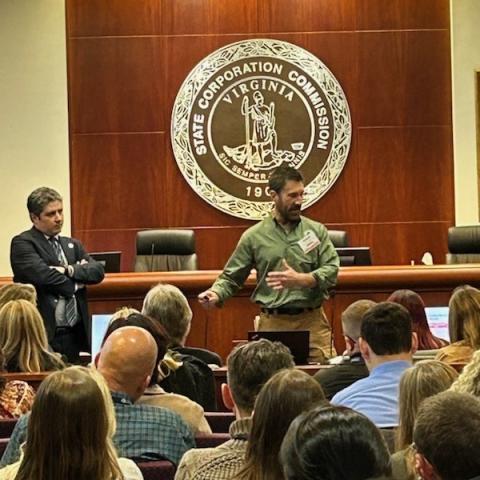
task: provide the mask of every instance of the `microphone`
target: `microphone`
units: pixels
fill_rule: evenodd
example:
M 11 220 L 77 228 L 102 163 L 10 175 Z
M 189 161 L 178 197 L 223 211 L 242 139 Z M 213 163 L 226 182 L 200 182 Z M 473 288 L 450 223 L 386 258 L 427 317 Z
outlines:
M 150 271 L 153 271 L 154 252 L 155 248 L 155 244 L 153 241 L 151 245 L 150 263 Z

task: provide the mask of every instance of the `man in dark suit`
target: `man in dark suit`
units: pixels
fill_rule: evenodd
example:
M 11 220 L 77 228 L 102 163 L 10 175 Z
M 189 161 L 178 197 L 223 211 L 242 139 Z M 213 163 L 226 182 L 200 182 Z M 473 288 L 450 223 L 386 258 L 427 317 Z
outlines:
M 104 277 L 104 267 L 88 255 L 79 241 L 73 238 L 60 236 L 64 218 L 62 198 L 59 193 L 49 187 L 40 187 L 30 194 L 27 201 L 27 206 L 32 224 L 32 228 L 14 237 L 11 243 L 10 259 L 15 282 L 30 283 L 37 289 L 38 307 L 44 320 L 49 342 L 54 350 L 67 356 L 69 362 L 77 362 L 80 350 L 88 349 L 90 329 L 85 285 L 100 283 Z

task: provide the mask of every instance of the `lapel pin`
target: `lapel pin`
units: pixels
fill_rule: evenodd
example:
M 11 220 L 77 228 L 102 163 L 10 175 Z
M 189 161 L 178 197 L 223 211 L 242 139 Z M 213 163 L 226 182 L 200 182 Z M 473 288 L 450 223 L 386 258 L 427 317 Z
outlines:
M 73 249 L 74 247 L 73 243 L 69 242 L 71 243 L 68 243 L 68 248 Z

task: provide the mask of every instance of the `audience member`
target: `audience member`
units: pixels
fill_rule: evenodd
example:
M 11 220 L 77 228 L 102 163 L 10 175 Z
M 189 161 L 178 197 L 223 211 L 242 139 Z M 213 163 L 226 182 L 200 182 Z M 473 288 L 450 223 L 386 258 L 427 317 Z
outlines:
M 9 283 L 11 284 L 6 284 L 0 287 L 0 309 L 4 305 L 11 300 L 17 300 L 22 299 L 26 300 L 30 302 L 35 306 L 37 302 L 37 297 L 35 288 L 31 284 L 13 283 Z
M 420 405 L 425 399 L 443 391 L 448 390 L 458 375 L 453 367 L 438 361 L 433 360 L 429 361 L 421 361 L 405 371 L 401 379 L 399 389 L 399 427 L 396 433 L 396 452 L 392 457 L 393 477 L 397 480 L 415 480 L 416 476 L 413 467 L 413 450 L 411 446 L 413 439 L 413 432 L 414 422 Z
M 149 291 L 146 296 L 143 304 L 142 313 L 153 318 L 161 323 L 171 338 L 169 347 L 182 354 L 191 355 L 200 359 L 205 363 L 220 366 L 222 365 L 222 359 L 218 354 L 202 348 L 186 347 L 185 343 L 191 328 L 192 312 L 187 300 L 183 293 L 175 286 L 168 284 L 158 284 Z
M 449 330 L 451 345 L 442 348 L 437 354 L 436 359 L 447 363 L 468 363 L 471 359 L 475 350 L 480 349 L 480 290 L 467 285 L 455 289 L 449 301 Z
M 367 377 L 369 373 L 359 349 L 358 343 L 363 315 L 377 303 L 370 300 L 358 300 L 345 309 L 341 316 L 342 326 L 346 347 L 346 351 L 340 363 L 334 367 L 326 369 L 321 369 L 316 373 L 314 377 L 321 385 L 327 399 L 331 399 L 336 393 L 362 378 Z
M 415 451 L 415 465 L 418 475 L 424 480 L 478 480 L 480 476 L 480 437 L 478 433 L 480 429 L 480 400 L 472 395 L 447 391 L 438 394 L 425 400 L 420 407 L 415 423 L 413 437 Z
M 207 365 L 214 363 L 218 364 L 222 362 L 217 355 L 204 349 L 185 347 L 184 344 L 190 330 L 192 312 L 185 297 L 179 289 L 173 285 L 159 284 L 151 289 L 147 294 L 144 301 L 142 313 L 150 317 L 161 324 L 167 332 L 170 338 L 169 349 L 161 366 L 163 378 L 159 385 L 166 391 L 183 395 L 198 403 L 207 411 L 216 411 L 215 383 L 212 369 Z
M 322 388 L 313 378 L 306 373 L 296 369 L 289 369 L 278 372 L 264 385 L 257 398 L 254 411 L 251 432 L 248 442 L 245 465 L 242 469 L 234 478 L 240 480 L 278 480 L 283 478 L 282 468 L 279 461 L 279 454 L 282 441 L 291 423 L 297 416 L 319 404 L 327 404 Z
M 6 303 L 0 310 L 0 348 L 4 353 L 7 372 L 41 372 L 62 369 L 65 365 L 59 354 L 49 351 L 46 332 L 42 319 L 36 307 L 27 300 L 13 300 Z
M 471 394 L 477 397 L 480 397 L 480 350 L 477 350 L 473 355 L 472 359 L 463 369 L 461 373 L 450 389 L 452 391 Z
M 203 408 L 195 402 L 184 396 L 171 393 L 167 393 L 158 385 L 159 377 L 159 364 L 163 358 L 167 350 L 168 336 L 163 327 L 157 322 L 146 316 L 139 313 L 134 313 L 128 314 L 131 309 L 122 309 L 127 315 L 125 318 L 120 317 L 118 313 L 117 317 L 109 326 L 105 335 L 104 342 L 113 331 L 126 326 L 131 326 L 143 328 L 149 332 L 153 337 L 156 343 L 158 352 L 156 362 L 152 372 L 150 382 L 143 395 L 137 400 L 136 404 L 142 404 L 163 407 L 178 413 L 182 418 L 190 427 L 194 434 L 201 433 L 206 434 L 211 433 L 211 429 L 205 417 Z
M 236 347 L 230 354 L 227 360 L 227 384 L 222 384 L 222 397 L 225 405 L 235 413 L 236 419 L 230 427 L 230 434 L 231 440 L 215 448 L 189 450 L 184 456 L 177 470 L 175 480 L 224 480 L 233 478 L 244 464 L 247 442 L 251 427 L 251 416 L 256 398 L 263 385 L 278 371 L 294 367 L 293 359 L 287 347 L 280 343 L 263 339 Z
M 412 330 L 416 333 L 418 342 L 418 350 L 426 350 L 439 349 L 449 344 L 446 340 L 434 336 L 430 330 L 425 311 L 425 305 L 421 297 L 415 291 L 403 289 L 405 290 L 395 290 L 390 296 L 387 301 L 398 303 L 406 308 L 409 312 L 412 318 Z
M 130 459 L 118 458 L 111 439 L 115 431 L 115 420 L 111 398 L 102 377 L 94 371 L 83 367 L 70 367 L 62 371 L 53 373 L 43 381 L 39 388 L 28 423 L 27 439 L 22 455 L 19 461 L 0 470 L 0 480 L 53 480 L 74 479 L 105 480 L 141 480 L 143 476 L 137 466 Z M 11 439 L 12 444 L 17 442 L 15 437 L 20 431 L 16 428 Z M 27 423 L 22 421 L 24 428 Z
M 110 391 L 114 406 L 117 426 L 114 443 L 120 455 L 128 458 L 146 460 L 167 459 L 176 465 L 185 451 L 194 447 L 194 439 L 191 431 L 177 414 L 167 409 L 143 405 L 133 404 L 143 393 L 150 380 L 150 375 L 156 362 L 157 350 L 154 338 L 145 329 L 136 327 L 123 327 L 113 332 L 105 342 L 97 359 L 97 368 L 105 380 Z M 10 441 L 0 463 L 3 466 L 17 461 L 20 455 L 19 448 L 25 439 L 25 423 L 22 417 L 17 424 L 22 430 L 15 435 L 15 442 Z
M 17 418 L 31 410 L 35 395 L 33 388 L 26 382 L 18 380 L 7 381 L 0 373 L 0 418 Z M 5 372 L 5 359 L 2 351 L 0 349 L 0 372 Z
M 390 459 L 387 447 L 379 431 L 368 418 L 346 407 L 320 406 L 301 415 L 293 421 L 282 443 L 280 458 L 283 465 L 285 480 L 350 480 L 385 479 L 390 478 Z
M 368 377 L 357 381 L 334 396 L 332 400 L 333 404 L 346 406 L 354 409 L 364 414 L 379 427 L 393 427 L 398 425 L 398 389 L 401 376 L 406 369 L 411 366 L 412 355 L 416 348 L 416 337 L 412 331 L 411 318 L 409 313 L 403 306 L 389 302 L 382 302 L 368 310 L 363 317 L 359 342 L 359 348 L 370 373 Z

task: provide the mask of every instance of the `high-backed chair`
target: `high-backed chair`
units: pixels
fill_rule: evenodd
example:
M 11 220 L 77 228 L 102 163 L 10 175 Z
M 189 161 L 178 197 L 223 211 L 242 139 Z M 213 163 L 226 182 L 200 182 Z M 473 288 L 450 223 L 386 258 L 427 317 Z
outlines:
M 451 227 L 448 231 L 448 248 L 449 252 L 446 257 L 446 264 L 467 263 L 480 263 L 480 225 L 471 226 Z
M 182 230 L 160 229 L 158 230 L 146 230 L 137 232 L 136 243 L 136 256 L 135 260 L 134 271 L 146 272 L 147 271 L 164 271 L 197 270 L 197 256 L 195 252 L 195 238 L 193 230 Z
M 333 244 L 335 248 L 344 248 L 349 247 L 349 242 L 348 235 L 346 231 L 334 230 L 328 230 L 328 233 L 329 237 Z

